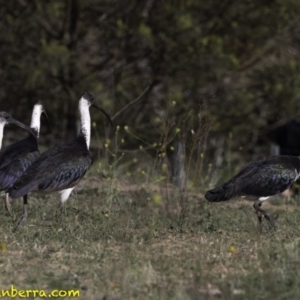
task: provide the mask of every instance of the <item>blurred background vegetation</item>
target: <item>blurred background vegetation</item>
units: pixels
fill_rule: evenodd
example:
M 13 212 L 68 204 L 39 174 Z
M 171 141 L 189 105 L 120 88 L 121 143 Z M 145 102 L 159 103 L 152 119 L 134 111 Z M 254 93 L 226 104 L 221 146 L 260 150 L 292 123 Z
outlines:
M 78 97 L 85 91 L 91 92 L 97 101 L 114 119 L 115 127 L 119 126 L 117 140 L 114 129 L 104 129 L 102 115 L 91 112 L 94 123 L 94 148 L 103 149 L 106 141 L 113 150 L 118 142 L 118 151 L 142 151 L 148 155 L 164 157 L 179 143 L 184 146 L 187 157 L 185 164 L 189 166 L 197 166 L 196 171 L 202 170 L 213 184 L 220 176 L 214 172 L 225 165 L 236 166 L 270 154 L 266 133 L 300 114 L 300 2 L 296 0 L 245 0 L 204 1 L 194 0 L 121 0 L 74 0 L 32 1 L 21 0 L 3 2 L 0 11 L 0 74 L 1 78 L 0 93 L 1 110 L 5 110 L 21 121 L 29 123 L 31 107 L 37 99 L 43 100 L 51 121 L 53 132 L 45 128 L 40 143 L 48 146 L 72 139 L 76 131 Z

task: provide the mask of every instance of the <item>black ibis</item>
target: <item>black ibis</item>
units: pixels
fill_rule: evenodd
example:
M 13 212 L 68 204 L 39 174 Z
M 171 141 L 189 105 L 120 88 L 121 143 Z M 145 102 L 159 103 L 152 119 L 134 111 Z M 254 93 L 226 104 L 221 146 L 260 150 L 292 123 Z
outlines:
M 79 101 L 80 125 L 80 130 L 78 135 L 73 141 L 50 149 L 42 153 L 28 168 L 23 174 L 8 191 L 11 198 L 19 198 L 31 192 L 52 192 L 59 191 L 61 202 L 60 207 L 60 211 L 62 211 L 64 203 L 67 200 L 73 189 L 83 177 L 91 164 L 91 158 L 89 154 L 91 123 L 89 109 L 91 105 L 105 114 L 111 124 L 113 124 L 108 114 L 96 104 L 92 95 L 86 92 L 81 97 Z M 25 223 L 27 215 L 27 209 L 25 209 L 25 214 L 21 226 Z
M 262 230 L 262 215 L 267 219 L 275 231 L 277 229 L 271 216 L 261 208 L 262 203 L 271 196 L 281 193 L 291 186 L 299 177 L 300 173 L 300 157 L 282 155 L 280 156 L 272 156 L 265 159 L 250 163 L 236 175 L 222 185 L 206 192 L 205 197 L 208 201 L 215 202 L 226 201 L 238 196 L 253 197 L 256 201 L 253 206 L 257 214 L 259 223 Z
M 20 177 L 28 167 L 40 154 L 38 148 L 38 140 L 40 128 L 40 117 L 43 112 L 48 120 L 46 113 L 43 106 L 39 100 L 34 106 L 32 114 L 30 128 L 36 134 L 34 135 L 30 134 L 25 138 L 15 143 L 10 145 L 4 149 L 0 151 L 0 191 L 5 191 L 14 184 L 18 177 Z M 6 208 L 12 217 L 11 206 L 9 200 L 9 196 L 6 192 L 6 197 L 5 204 Z M 24 202 L 26 202 L 26 194 L 24 197 Z
M 26 130 L 32 134 L 33 135 L 35 135 L 35 133 L 28 127 L 22 123 L 18 121 L 11 117 L 8 113 L 4 112 L 0 112 L 0 150 L 2 147 L 3 134 L 5 125 L 10 124 L 14 124 Z

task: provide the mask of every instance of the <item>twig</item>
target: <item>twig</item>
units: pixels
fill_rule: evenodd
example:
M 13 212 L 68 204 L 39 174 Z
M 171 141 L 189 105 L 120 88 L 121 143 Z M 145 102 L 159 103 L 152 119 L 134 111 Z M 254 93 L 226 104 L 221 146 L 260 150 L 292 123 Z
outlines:
M 148 85 L 142 93 L 143 94 L 141 94 L 135 99 L 126 105 L 121 109 L 111 118 L 112 120 L 112 121 L 116 118 L 125 110 L 131 106 L 136 103 L 144 97 L 145 95 L 146 94 L 153 88 L 156 83 L 154 82 L 152 82 L 152 83 Z

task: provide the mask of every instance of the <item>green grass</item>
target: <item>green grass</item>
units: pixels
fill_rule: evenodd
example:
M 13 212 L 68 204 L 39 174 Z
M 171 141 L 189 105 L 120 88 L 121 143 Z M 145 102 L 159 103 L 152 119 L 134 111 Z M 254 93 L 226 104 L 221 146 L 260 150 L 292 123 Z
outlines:
M 0 288 L 9 288 L 11 284 L 20 289 L 80 289 L 82 299 L 288 299 L 299 299 L 300 291 L 300 217 L 297 199 L 293 202 L 275 200 L 276 205 L 268 204 L 263 207 L 276 217 L 277 232 L 259 233 L 256 217 L 251 203 L 244 200 L 231 201 L 224 203 L 209 203 L 201 195 L 190 191 L 182 196 L 170 186 L 166 188 L 158 185 L 137 185 L 95 178 L 90 176 L 85 178 L 68 200 L 63 221 L 55 215 L 59 202 L 57 194 L 45 195 L 29 195 L 29 209 L 30 213 L 27 225 L 23 230 L 16 229 L 16 221 L 12 221 L 3 207 L 0 234 L 0 265 L 1 269 Z M 15 200 L 12 204 L 16 218 L 21 214 L 22 206 L 20 200 Z

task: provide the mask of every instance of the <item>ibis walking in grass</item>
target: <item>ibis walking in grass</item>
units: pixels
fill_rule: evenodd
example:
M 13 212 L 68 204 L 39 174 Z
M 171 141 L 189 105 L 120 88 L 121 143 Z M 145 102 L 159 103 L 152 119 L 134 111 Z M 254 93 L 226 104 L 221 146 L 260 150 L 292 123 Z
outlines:
M 5 125 L 10 124 L 14 124 L 28 131 L 30 134 L 35 135 L 35 133 L 28 127 L 22 123 L 18 121 L 11 117 L 8 113 L 4 112 L 0 112 L 0 149 L 2 148 L 2 144 L 4 129 Z
M 15 182 L 33 162 L 40 154 L 38 148 L 38 141 L 40 129 L 40 117 L 43 112 L 48 121 L 48 119 L 42 103 L 38 101 L 34 106 L 31 119 L 30 128 L 36 135 L 29 134 L 28 137 L 8 146 L 0 152 L 0 191 L 5 191 L 9 189 Z M 5 204 L 6 208 L 12 217 L 11 207 L 9 199 L 9 195 L 10 194 L 6 193 L 6 197 Z M 27 195 L 23 195 L 24 203 L 26 203 L 27 199 Z
M 256 201 L 253 206 L 257 214 L 259 223 L 262 230 L 262 219 L 263 215 L 267 219 L 275 231 L 277 229 L 271 216 L 261 208 L 262 203 L 271 196 L 281 193 L 291 186 L 299 177 L 300 173 L 300 157 L 280 155 L 282 156 L 274 156 L 251 163 L 244 168 L 236 175 L 222 185 L 206 192 L 205 197 L 208 201 L 215 202 L 226 201 L 236 197 L 254 197 Z
M 67 200 L 73 189 L 83 177 L 91 164 L 91 158 L 89 154 L 91 123 L 89 109 L 90 106 L 97 108 L 107 117 L 111 124 L 113 124 L 108 114 L 94 102 L 93 96 L 86 92 L 81 97 L 79 101 L 80 125 L 80 130 L 78 136 L 72 141 L 57 147 L 52 148 L 42 153 L 15 183 L 8 191 L 11 198 L 19 198 L 31 192 L 59 192 L 61 201 L 60 209 L 62 210 L 65 201 Z M 27 217 L 27 208 L 26 214 L 23 218 L 21 225 L 24 225 Z

